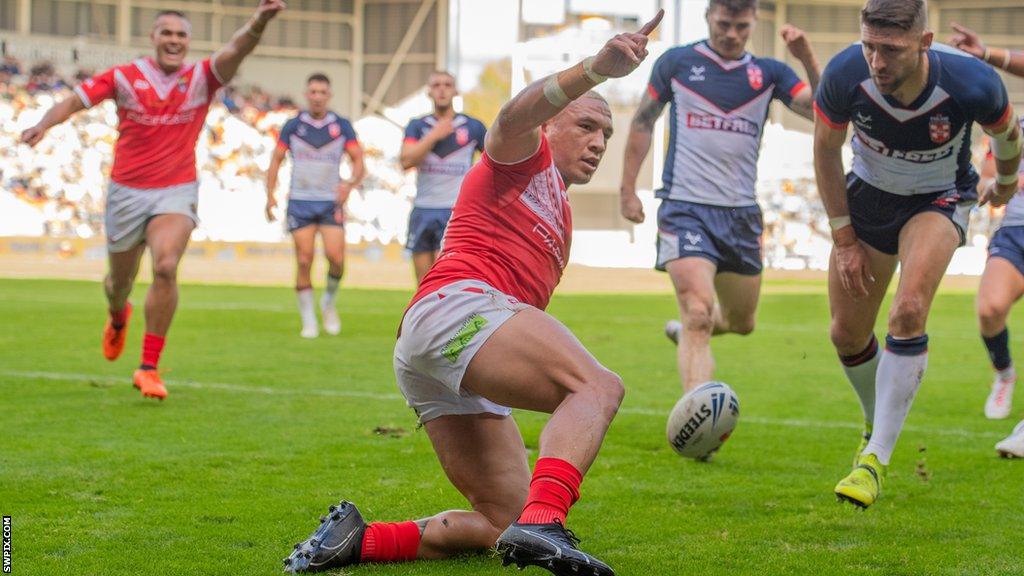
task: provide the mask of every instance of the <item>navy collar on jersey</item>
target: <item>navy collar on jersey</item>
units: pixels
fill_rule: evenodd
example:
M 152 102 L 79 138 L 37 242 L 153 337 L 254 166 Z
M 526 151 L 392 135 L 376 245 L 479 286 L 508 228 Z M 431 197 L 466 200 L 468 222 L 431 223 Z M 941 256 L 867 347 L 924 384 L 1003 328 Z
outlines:
M 727 71 L 732 70 L 747 64 L 753 59 L 752 55 L 748 52 L 744 52 L 742 56 L 736 60 L 726 60 L 711 47 L 708 40 L 703 40 L 694 47 L 695 51 L 712 61 L 722 68 Z
M 455 113 L 452 119 L 453 126 L 460 126 L 468 121 L 467 117 L 460 113 Z M 423 116 L 423 121 L 427 124 L 431 126 L 435 125 L 440 119 L 433 113 Z
M 305 123 L 317 128 L 321 128 L 335 121 L 336 117 L 333 112 L 328 111 L 323 118 L 319 119 L 314 118 L 308 111 L 302 111 L 300 115 L 300 120 Z

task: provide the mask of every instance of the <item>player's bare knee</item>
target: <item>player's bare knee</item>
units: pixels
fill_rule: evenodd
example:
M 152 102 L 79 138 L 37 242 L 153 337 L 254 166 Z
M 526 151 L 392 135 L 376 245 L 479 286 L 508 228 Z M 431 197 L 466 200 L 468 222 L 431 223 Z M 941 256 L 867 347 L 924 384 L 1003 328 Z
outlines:
M 166 256 L 158 259 L 154 262 L 153 269 L 154 282 L 175 283 L 176 279 L 178 264 L 178 258 L 171 256 Z
M 992 325 L 1001 324 L 1005 319 L 1009 311 L 1008 307 L 1004 306 L 986 299 L 979 298 L 977 305 L 977 312 L 980 324 L 984 327 Z
M 625 389 L 623 381 L 619 375 L 609 370 L 604 369 L 598 376 L 594 378 L 594 384 L 593 388 L 599 398 L 602 410 L 607 418 L 611 419 L 617 412 L 624 398 L 625 393 Z
M 750 316 L 751 317 L 743 316 L 745 317 L 731 318 L 729 321 L 729 328 L 730 332 L 739 335 L 749 335 L 754 331 L 756 322 L 754 317 Z
M 698 332 L 710 334 L 714 328 L 713 303 L 695 299 L 687 304 L 682 315 L 682 323 L 685 330 L 692 332 Z
M 864 350 L 871 338 L 872 332 L 862 333 L 853 329 L 848 326 L 833 320 L 830 327 L 830 337 L 834 347 L 840 355 L 849 355 L 856 354 Z
M 889 323 L 889 333 L 897 337 L 910 337 L 924 334 L 926 324 L 928 305 L 922 298 L 912 297 L 897 299 L 890 310 Z

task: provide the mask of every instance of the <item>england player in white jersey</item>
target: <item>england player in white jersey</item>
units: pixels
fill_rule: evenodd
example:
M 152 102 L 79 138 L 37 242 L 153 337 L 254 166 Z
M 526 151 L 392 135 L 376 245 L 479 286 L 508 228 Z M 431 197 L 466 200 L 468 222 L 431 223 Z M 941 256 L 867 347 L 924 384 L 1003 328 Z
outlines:
M 687 392 L 712 379 L 714 367 L 710 344 L 711 336 L 728 333 L 748 334 L 753 330 L 760 289 L 762 216 L 755 195 L 756 168 L 763 129 L 772 99 L 778 99 L 801 116 L 812 118 L 812 95 L 819 78 L 818 63 L 802 31 L 787 25 L 781 32 L 792 54 L 801 61 L 811 84 L 803 82 L 789 66 L 775 59 L 755 57 L 744 50 L 756 23 L 757 0 L 711 0 L 706 16 L 710 38 L 693 44 L 670 49 L 655 62 L 650 84 L 633 119 L 628 137 L 621 188 L 621 208 L 624 218 L 639 223 L 645 218 L 635 187 L 640 167 L 650 148 L 654 123 L 666 105 L 671 102 L 669 146 L 663 176 L 663 186 L 655 195 L 663 200 L 658 212 L 659 231 L 656 268 L 668 272 L 675 288 L 682 322 L 670 321 L 665 331 L 677 343 L 678 365 L 683 388 Z
M 359 186 L 365 173 L 363 152 L 351 122 L 328 109 L 331 96 L 330 80 L 325 74 L 317 73 L 308 77 L 306 91 L 307 109 L 286 122 L 282 129 L 267 172 L 267 194 L 266 217 L 273 221 L 276 204 L 275 192 L 279 168 L 289 151 L 292 158 L 291 180 L 286 218 L 288 230 L 294 239 L 297 265 L 295 287 L 302 326 L 300 336 L 313 339 L 319 335 L 311 279 L 311 270 L 314 259 L 316 235 L 320 233 L 328 266 L 326 287 L 320 301 L 321 314 L 325 332 L 332 335 L 340 334 L 341 324 L 336 305 L 336 297 L 344 270 L 345 239 L 344 224 L 344 207 L 352 190 Z M 351 178 L 343 181 L 340 175 L 341 164 L 346 154 L 351 162 Z
M 964 52 L 932 42 L 934 33 L 927 30 L 927 9 L 924 0 L 868 0 L 861 13 L 861 41 L 836 55 L 825 69 L 816 97 L 815 162 L 819 192 L 831 224 L 834 244 L 829 271 L 831 338 L 862 405 L 866 431 L 851 472 L 835 486 L 835 495 L 860 507 L 871 506 L 879 496 L 889 461 L 928 362 L 926 322 L 934 295 L 956 248 L 964 243 L 968 214 L 977 197 L 978 176 L 970 162 L 970 133 L 975 121 L 992 137 L 999 175 L 994 186 L 981 192 L 980 203 L 1005 204 L 1016 191 L 1021 139 L 1019 127 L 1002 81 L 992 69 Z M 880 306 L 897 265 L 902 271 L 889 313 L 885 349 L 881 352 L 873 332 Z M 844 176 L 841 150 L 852 122 L 854 159 L 851 174 Z
M 1011 308 L 1024 294 L 1024 162 L 1018 170 L 1018 191 L 1007 204 L 1005 214 L 998 230 L 989 243 L 989 256 L 978 292 L 977 307 L 981 335 L 996 374 L 991 390 L 985 405 L 985 415 L 991 419 L 1003 419 L 1010 415 L 1016 374 L 1011 357 L 1006 319 Z M 950 43 L 974 56 L 1017 76 L 1024 77 L 1024 52 L 985 46 L 973 31 L 954 23 L 954 35 Z M 996 444 L 997 453 L 1005 457 L 1024 458 L 1024 420 L 1014 428 L 1010 436 Z M 994 150 L 988 156 L 982 175 L 985 179 L 995 178 L 997 174 Z
M 400 156 L 403 169 L 417 168 L 417 192 L 409 218 L 407 248 L 412 254 L 415 275 L 418 285 L 434 263 L 441 248 L 441 243 L 464 177 L 473 164 L 475 154 L 483 151 L 486 129 L 482 122 L 466 114 L 456 113 L 453 107 L 453 100 L 457 93 L 455 76 L 445 71 L 435 71 L 428 77 L 427 90 L 434 108 L 432 114 L 412 119 L 406 129 Z

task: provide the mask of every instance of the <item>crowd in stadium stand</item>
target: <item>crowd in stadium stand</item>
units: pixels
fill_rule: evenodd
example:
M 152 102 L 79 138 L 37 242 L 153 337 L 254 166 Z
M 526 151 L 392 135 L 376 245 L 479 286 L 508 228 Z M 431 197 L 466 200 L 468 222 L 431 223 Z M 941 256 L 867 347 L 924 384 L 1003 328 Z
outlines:
M 56 100 L 70 96 L 70 87 L 91 75 L 88 71 L 79 72 L 71 83 L 61 78 L 50 64 L 41 63 L 25 70 L 15 59 L 7 57 L 0 72 L 0 188 L 40 210 L 43 219 L 42 234 L 55 237 L 91 237 L 101 234 L 103 197 L 117 133 L 117 118 L 114 103 L 109 101 L 75 115 L 70 121 L 52 128 L 48 137 L 34 149 L 17 144 L 21 131 L 34 124 Z M 276 98 L 258 88 L 239 88 L 231 86 L 221 92 L 219 104 L 212 107 L 197 147 L 200 188 L 199 212 L 202 223 L 195 233 L 196 239 L 276 241 L 285 237 L 281 222 L 267 223 L 263 214 L 265 199 L 264 175 L 281 126 L 297 109 L 289 98 Z M 348 231 L 349 241 L 403 242 L 412 175 L 403 174 L 395 158 L 385 158 L 383 151 L 366 141 L 369 175 L 361 191 L 350 198 Z M 282 172 L 280 196 L 286 194 L 288 166 Z
M 49 136 L 35 150 L 18 144 L 19 132 L 35 123 L 56 99 L 69 96 L 71 86 L 90 76 L 90 71 L 79 71 L 73 80 L 64 81 L 47 62 L 25 68 L 15 58 L 5 57 L 0 68 L 0 188 L 36 208 L 42 215 L 41 235 L 84 239 L 102 234 L 103 197 L 117 133 L 116 109 L 111 100 L 76 115 L 71 121 L 53 128 Z M 231 87 L 222 91 L 219 104 L 212 107 L 197 148 L 200 188 L 200 226 L 194 235 L 198 239 L 233 241 L 280 241 L 286 236 L 281 222 L 267 223 L 262 213 L 265 200 L 264 175 L 280 127 L 297 110 L 288 98 L 277 98 L 257 88 Z M 765 219 L 765 259 L 768 267 L 793 270 L 826 268 L 831 242 L 827 220 L 817 194 L 813 176 L 807 169 L 808 156 L 799 170 L 784 170 L 774 177 L 763 172 L 757 188 Z M 347 237 L 350 242 L 403 242 L 414 187 L 412 174 L 402 172 L 395 156 L 397 150 L 375 141 L 374 130 L 364 134 L 355 123 L 366 152 L 368 175 L 362 190 L 353 194 L 348 205 Z M 971 235 L 988 235 L 996 220 L 988 209 L 974 211 Z M 289 178 L 286 164 L 280 180 L 279 200 L 283 200 Z M 776 136 L 766 132 L 765 147 Z

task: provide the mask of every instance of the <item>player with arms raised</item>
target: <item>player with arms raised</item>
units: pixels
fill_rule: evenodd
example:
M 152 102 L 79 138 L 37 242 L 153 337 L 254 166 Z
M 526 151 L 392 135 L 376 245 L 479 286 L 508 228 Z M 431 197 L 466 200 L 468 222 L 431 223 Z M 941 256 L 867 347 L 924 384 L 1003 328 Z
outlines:
M 106 195 L 105 224 L 110 267 L 104 283 L 110 316 L 103 334 L 103 353 L 108 360 L 117 360 L 123 349 L 132 307 L 128 300 L 145 247 L 150 248 L 154 278 L 145 302 L 145 329 L 141 365 L 132 378 L 145 397 L 164 399 L 168 394 L 156 369 L 178 301 L 177 268 L 197 219 L 198 185 L 196 171 L 195 146 L 207 112 L 217 90 L 233 78 L 245 57 L 255 48 L 267 23 L 286 6 L 281 0 L 262 0 L 252 18 L 213 56 L 197 63 L 185 63 L 191 37 L 191 24 L 183 13 L 167 9 L 158 13 L 150 33 L 155 55 L 107 70 L 76 87 L 73 94 L 51 108 L 37 125 L 22 133 L 22 141 L 32 146 L 39 142 L 50 127 L 63 122 L 75 113 L 111 97 L 117 101 L 120 135 L 116 145 L 110 184 Z
M 576 539 L 563 525 L 570 507 L 579 497 L 581 480 L 593 462 L 625 392 L 620 378 L 602 366 L 560 322 L 544 312 L 568 258 L 572 221 L 565 186 L 588 182 L 597 168 L 613 128 L 609 105 L 591 89 L 607 77 L 622 77 L 633 71 L 646 56 L 647 35 L 658 25 L 662 11 L 638 33 L 618 34 L 595 55 L 568 69 L 531 84 L 504 106 L 488 134 L 483 158 L 466 176 L 449 225 L 442 253 L 422 283 L 402 321 L 394 362 L 398 385 L 423 424 L 449 480 L 468 499 L 473 511 L 448 511 L 414 522 L 365 524 L 355 506 L 347 502 L 334 507 L 311 538 L 298 545 L 286 562 L 287 570 L 308 571 L 359 563 L 445 558 L 469 550 L 484 550 L 497 544 L 506 564 L 538 565 L 560 575 L 613 575 L 612 568 L 576 547 Z M 512 408 L 552 413 L 539 441 L 539 457 L 531 479 L 524 442 L 510 413 Z
M 934 295 L 956 248 L 964 243 L 969 211 L 976 201 L 979 178 L 970 162 L 971 125 L 977 121 L 993 139 L 1000 176 L 994 186 L 981 192 L 981 203 L 1005 204 L 1016 191 L 1021 145 L 1020 131 L 1002 81 L 992 69 L 963 52 L 933 42 L 933 33 L 927 29 L 925 0 L 868 0 L 861 13 L 861 42 L 842 51 L 827 66 L 816 98 L 815 163 L 819 192 L 830 221 L 834 243 L 829 270 L 829 295 L 832 318 L 831 337 L 848 377 L 861 401 L 866 429 L 852 472 L 834 488 L 838 497 L 861 507 L 871 506 L 879 496 L 889 461 L 927 364 L 926 320 Z M 880 306 L 897 265 L 902 273 L 890 309 L 884 350 L 880 350 L 873 331 Z M 854 128 L 852 172 L 844 178 L 841 151 L 850 123 Z
M 665 333 L 677 343 L 678 369 L 685 393 L 713 379 L 714 363 L 710 343 L 711 336 L 728 333 L 749 334 L 754 328 L 762 271 L 761 243 L 762 218 L 755 194 L 756 171 L 762 132 L 772 99 L 778 99 L 800 115 L 812 120 L 813 91 L 820 75 L 816 59 L 802 31 L 789 25 L 780 32 L 792 54 L 801 61 L 811 83 L 803 82 L 789 66 L 774 59 L 755 57 L 744 50 L 757 21 L 757 0 L 711 0 L 706 13 L 709 38 L 693 44 L 670 49 L 655 62 L 650 84 L 633 119 L 626 148 L 621 188 L 621 208 L 624 218 L 639 223 L 646 219 L 636 191 L 637 175 L 651 145 L 654 124 L 667 103 L 671 102 L 670 138 L 663 176 L 663 187 L 655 194 L 663 200 L 658 212 L 659 235 L 656 268 L 668 272 L 674 286 L 682 321 L 669 321 Z
M 452 107 L 453 98 L 457 93 L 455 77 L 446 71 L 435 71 L 428 78 L 427 90 L 434 107 L 432 114 L 412 120 L 406 128 L 400 159 L 403 169 L 417 168 L 417 190 L 409 220 L 407 249 L 411 251 L 416 279 L 419 284 L 436 259 L 449 220 L 464 177 L 473 164 L 475 151 L 483 151 L 486 128 L 479 120 L 464 114 L 457 114 Z
M 292 156 L 291 180 L 286 218 L 295 246 L 297 266 L 296 277 L 296 291 L 302 326 L 300 336 L 313 339 L 319 335 L 314 304 L 311 274 L 317 231 L 321 236 L 328 265 L 326 288 L 320 302 L 322 320 L 326 333 L 333 335 L 340 333 L 341 323 L 336 306 L 336 297 L 344 270 L 345 243 L 344 226 L 344 207 L 352 190 L 360 184 L 365 172 L 363 152 L 351 122 L 327 109 L 331 96 L 330 80 L 325 74 L 316 73 L 308 77 L 306 91 L 307 109 L 286 122 L 282 129 L 268 168 L 266 186 L 267 195 L 266 214 L 268 220 L 273 220 L 276 201 L 274 194 L 280 167 L 289 150 Z M 340 176 L 341 161 L 346 154 L 350 157 L 352 169 L 350 180 L 342 180 Z
M 1009 336 L 1006 322 L 1010 309 L 1024 294 L 1024 194 L 1024 161 L 1018 171 L 1018 191 L 1008 203 L 1000 227 L 989 243 L 989 258 L 982 276 L 977 299 L 977 306 L 981 335 L 996 374 L 985 408 L 987 418 L 1000 419 L 1008 417 L 1011 411 L 1012 398 L 1016 376 L 1009 347 Z M 950 43 L 978 58 L 1019 77 L 1024 77 L 1024 52 L 985 46 L 973 31 L 954 23 L 955 33 Z M 1024 421 L 1020 421 L 1009 436 L 996 444 L 995 448 L 1000 455 L 1024 458 Z M 994 146 L 983 169 L 983 176 L 1001 178 L 1009 182 L 1011 177 L 997 175 L 997 158 Z

